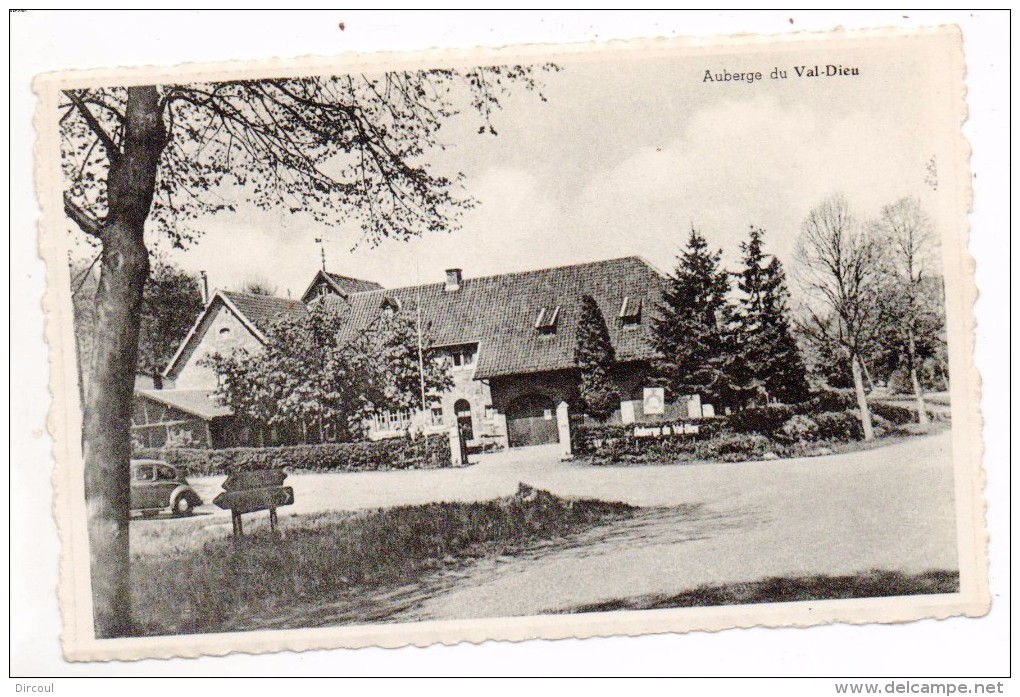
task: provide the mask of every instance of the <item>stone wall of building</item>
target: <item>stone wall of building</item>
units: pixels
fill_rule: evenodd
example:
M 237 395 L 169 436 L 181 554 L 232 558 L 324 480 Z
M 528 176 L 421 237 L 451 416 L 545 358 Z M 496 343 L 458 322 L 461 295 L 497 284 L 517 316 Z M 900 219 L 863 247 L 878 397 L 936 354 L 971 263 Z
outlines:
M 481 447 L 490 443 L 507 446 L 505 420 L 493 406 L 491 390 L 487 383 L 474 379 L 474 365 L 469 366 L 454 366 L 450 369 L 454 387 L 442 394 L 441 405 L 444 423 L 450 425 L 457 423 L 456 404 L 463 399 L 470 405 L 473 438 L 468 441 L 469 447 Z
M 216 353 L 227 355 L 236 348 L 243 348 L 254 352 L 262 349 L 261 343 L 233 313 L 222 304 L 218 304 L 211 317 L 206 320 L 207 328 L 198 345 L 181 370 L 175 381 L 175 387 L 179 389 L 216 389 L 218 380 L 211 368 L 198 364 L 205 358 Z

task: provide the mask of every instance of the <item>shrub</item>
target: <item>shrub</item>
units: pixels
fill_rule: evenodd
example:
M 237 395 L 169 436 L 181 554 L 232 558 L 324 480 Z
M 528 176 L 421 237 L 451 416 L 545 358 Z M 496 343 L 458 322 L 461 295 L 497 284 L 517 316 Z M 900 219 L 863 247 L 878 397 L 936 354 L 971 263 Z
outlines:
M 185 469 L 189 475 L 198 476 L 218 475 L 241 471 L 280 468 L 321 472 L 328 471 L 369 471 L 374 470 L 448 467 L 451 463 L 449 440 L 444 433 L 414 440 L 403 438 L 388 439 L 374 442 L 336 443 L 260 448 L 196 449 L 185 448 L 137 449 L 132 457 L 159 459 Z
M 723 419 L 702 419 L 668 422 L 639 424 L 587 426 L 577 423 L 572 426 L 572 443 L 575 454 L 589 455 L 597 460 L 612 461 L 672 460 L 692 455 L 694 443 L 710 438 L 719 432 Z M 642 437 L 634 436 L 637 428 L 667 428 L 666 435 Z M 698 434 L 682 432 L 694 424 L 698 426 Z
M 755 433 L 766 435 L 771 435 L 780 430 L 793 414 L 793 410 L 789 406 L 777 405 L 771 406 L 747 408 L 730 416 L 727 421 L 728 428 L 735 432 L 744 434 Z
M 770 439 L 763 435 L 755 433 L 748 434 L 740 433 L 722 433 L 710 439 L 697 444 L 694 452 L 699 459 L 714 459 L 731 462 L 762 458 L 767 453 L 775 450 L 776 444 Z
M 896 425 L 900 425 L 913 422 L 917 420 L 917 412 L 909 408 L 879 402 L 874 403 L 870 403 L 869 407 L 873 415 L 879 416 L 891 423 Z
M 831 412 L 840 412 L 857 408 L 856 397 L 852 391 L 843 391 L 823 390 L 813 394 L 811 398 L 797 405 L 793 409 L 794 413 L 810 415 Z
M 809 416 L 801 414 L 795 414 L 782 427 L 781 432 L 784 439 L 790 442 L 810 442 L 819 439 L 819 426 L 817 422 Z
M 854 440 L 859 440 L 863 438 L 863 428 L 856 412 L 848 411 L 827 412 L 814 415 L 813 419 L 818 427 L 818 439 L 842 442 L 848 442 Z

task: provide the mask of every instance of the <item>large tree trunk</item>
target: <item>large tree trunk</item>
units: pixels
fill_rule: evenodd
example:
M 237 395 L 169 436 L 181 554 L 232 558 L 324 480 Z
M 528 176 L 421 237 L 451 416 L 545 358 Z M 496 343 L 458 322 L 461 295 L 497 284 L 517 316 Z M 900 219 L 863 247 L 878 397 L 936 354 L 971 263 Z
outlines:
M 856 396 L 862 424 L 865 440 L 869 441 L 874 439 L 874 433 L 870 411 L 867 404 L 866 396 L 863 382 L 861 362 L 859 358 L 856 354 L 852 356 L 852 370 Z
M 915 338 L 913 332 L 909 330 L 908 335 L 908 351 L 909 369 L 911 381 L 916 401 L 918 413 L 918 424 L 925 425 L 929 423 L 923 391 L 917 373 L 916 349 Z
M 84 437 L 85 489 L 91 557 L 91 573 L 96 637 L 104 638 L 127 635 L 132 632 L 129 565 L 130 431 L 142 294 L 149 267 L 143 227 L 151 205 L 159 159 L 166 142 L 166 132 L 160 114 L 156 87 L 129 87 L 121 155 L 112 154 L 107 186 L 108 213 L 102 233 L 101 275 L 97 292 L 93 359 L 85 410 Z

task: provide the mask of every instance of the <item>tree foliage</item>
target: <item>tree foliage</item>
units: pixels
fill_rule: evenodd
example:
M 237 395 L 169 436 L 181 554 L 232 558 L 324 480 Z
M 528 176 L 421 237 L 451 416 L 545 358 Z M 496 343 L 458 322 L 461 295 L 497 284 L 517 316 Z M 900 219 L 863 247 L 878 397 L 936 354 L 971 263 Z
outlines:
M 836 195 L 826 199 L 809 213 L 802 225 L 795 252 L 799 278 L 806 297 L 805 309 L 806 317 L 799 327 L 805 335 L 828 351 L 838 351 L 842 361 L 849 365 L 855 388 L 865 438 L 869 440 L 874 437 L 863 381 L 864 361 L 872 353 L 882 330 L 877 301 L 879 256 L 873 238 L 854 216 L 845 197 Z
M 59 116 L 64 212 L 92 243 L 101 246 L 101 275 L 96 295 L 95 352 L 89 367 L 90 387 L 84 401 L 84 463 L 96 636 L 104 638 L 132 633 L 128 543 L 130 434 L 133 383 L 137 360 L 141 299 L 150 264 L 146 236 L 181 247 L 198 238 L 200 217 L 248 203 L 262 209 L 307 214 L 324 226 L 356 221 L 369 245 L 387 238 L 400 239 L 456 226 L 459 213 L 473 203 L 459 189 L 460 174 L 439 174 L 428 162 L 430 152 L 445 145 L 438 137 L 441 126 L 462 110 L 481 116 L 480 132 L 495 133 L 491 117 L 513 87 L 537 88 L 531 66 L 490 66 L 463 70 L 445 69 L 391 72 L 381 75 L 318 76 L 183 84 L 96 87 L 64 90 Z
M 605 318 L 595 299 L 590 295 L 584 295 L 581 300 L 581 312 L 578 323 L 574 360 L 580 371 L 579 393 L 581 406 L 585 413 L 599 421 L 605 421 L 613 412 L 619 401 L 619 397 L 610 378 L 610 372 L 615 364 L 615 355 Z
M 879 218 L 872 223 L 872 233 L 880 250 L 878 307 L 884 330 L 879 340 L 879 360 L 885 372 L 901 371 L 909 377 L 910 387 L 917 401 L 919 422 L 927 423 L 927 416 L 923 393 L 924 365 L 938 365 L 945 352 L 944 294 L 939 266 L 939 245 L 930 221 L 916 198 L 904 198 L 883 207 Z
M 676 269 L 669 277 L 657 315 L 653 320 L 652 343 L 661 358 L 655 362 L 659 379 L 675 398 L 682 395 L 699 394 L 705 399 L 721 404 L 731 404 L 735 394 L 734 345 L 731 328 L 732 314 L 727 298 L 730 288 L 729 274 L 720 268 L 721 250 L 711 251 L 704 237 L 692 227 L 686 248 L 679 257 Z
M 788 403 L 799 402 L 808 397 L 808 388 L 805 367 L 796 341 L 792 333 L 789 312 L 789 295 L 784 267 L 778 258 L 764 252 L 764 230 L 751 226 L 747 241 L 741 243 L 743 270 L 735 274 L 740 295 L 736 315 L 736 372 L 741 391 L 746 398 L 754 399 L 763 397 L 766 402 L 773 399 Z
M 273 323 L 266 346 L 259 350 L 236 349 L 229 354 L 213 354 L 204 361 L 218 376 L 217 400 L 240 417 L 264 428 L 310 425 L 322 439 L 325 425 L 336 429 L 342 439 L 351 439 L 362 435 L 362 421 L 373 412 L 386 409 L 421 408 L 420 393 L 422 377 L 427 395 L 435 395 L 452 386 L 447 363 L 433 356 L 430 337 L 422 335 L 423 374 L 418 361 L 419 341 L 413 317 L 383 314 L 368 330 L 348 345 L 337 341 L 346 322 L 344 310 L 331 303 L 319 302 L 302 318 L 285 318 Z
M 453 386 L 449 359 L 437 354 L 428 326 L 422 326 L 420 334 L 416 315 L 417 309 L 413 301 L 407 301 L 396 311 L 384 310 L 359 338 L 346 347 L 348 354 L 357 357 L 357 362 L 365 368 L 362 380 L 362 401 L 364 414 L 380 410 L 420 410 L 426 408 L 442 393 Z M 424 387 L 425 405 L 421 402 Z
M 239 292 L 251 295 L 274 296 L 277 294 L 277 286 L 270 280 L 266 277 L 259 274 L 256 274 L 248 277 L 239 290 Z
M 151 270 L 144 287 L 141 308 L 137 372 L 158 379 L 203 309 L 202 294 L 199 279 L 157 256 L 151 264 Z M 95 303 L 97 283 L 90 266 L 72 265 L 73 305 L 77 346 L 81 365 L 89 366 L 93 353 L 93 334 L 96 317 Z
M 201 232 L 195 221 L 203 215 L 236 208 L 236 191 L 245 192 L 247 201 L 262 209 L 309 213 L 319 224 L 333 226 L 352 219 L 360 223 L 365 241 L 373 245 L 386 238 L 406 239 L 425 231 L 451 229 L 458 212 L 473 203 L 458 190 L 459 175 L 435 174 L 424 160 L 429 149 L 446 146 L 439 138 L 440 127 L 468 104 L 482 119 L 478 132 L 495 133 L 492 117 L 514 85 L 537 90 L 534 69 L 528 66 L 489 66 L 463 70 L 441 69 L 354 75 L 304 77 L 156 86 L 155 116 L 163 122 L 166 133 L 147 222 L 151 229 L 178 247 L 194 240 Z M 82 230 L 98 240 L 109 209 L 106 173 L 121 158 L 129 89 L 112 87 L 65 91 L 61 119 L 65 209 Z

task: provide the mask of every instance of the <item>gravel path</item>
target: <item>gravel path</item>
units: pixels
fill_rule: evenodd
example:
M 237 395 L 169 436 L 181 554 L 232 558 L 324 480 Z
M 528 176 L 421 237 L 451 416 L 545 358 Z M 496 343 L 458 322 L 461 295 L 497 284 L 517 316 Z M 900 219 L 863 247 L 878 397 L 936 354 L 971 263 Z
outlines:
M 601 482 L 579 482 L 573 492 L 659 506 L 697 500 L 705 504 L 690 510 L 652 510 L 634 520 L 587 532 L 569 546 L 545 549 L 524 557 L 482 561 L 445 584 L 437 584 L 430 596 L 390 618 L 396 620 L 444 619 L 538 614 L 606 600 L 652 594 L 678 593 L 700 585 L 756 580 L 772 575 L 849 574 L 876 568 L 914 573 L 933 568 L 956 570 L 957 562 L 949 433 L 848 455 L 781 462 L 665 468 L 627 468 Z M 567 479 L 550 473 L 549 481 L 536 483 L 556 491 Z
M 484 500 L 513 493 L 521 481 L 560 495 L 626 502 L 648 508 L 635 518 L 539 547 L 522 556 L 486 559 L 425 579 L 419 585 L 371 598 L 339 600 L 335 605 L 301 609 L 301 617 L 277 618 L 291 627 L 364 621 L 442 619 L 539 614 L 591 603 L 650 594 L 678 593 L 700 585 L 756 580 L 773 575 L 848 574 L 875 568 L 915 573 L 933 568 L 957 569 L 950 432 L 946 431 L 850 454 L 764 462 L 662 466 L 599 467 L 559 461 L 555 448 L 542 447 L 513 450 L 479 458 L 478 464 L 458 470 L 293 475 L 287 482 L 295 488 L 296 502 L 288 514 L 358 509 L 446 500 Z M 223 478 L 206 478 L 193 482 L 209 502 Z M 205 518 L 209 527 L 229 524 L 219 513 Z

